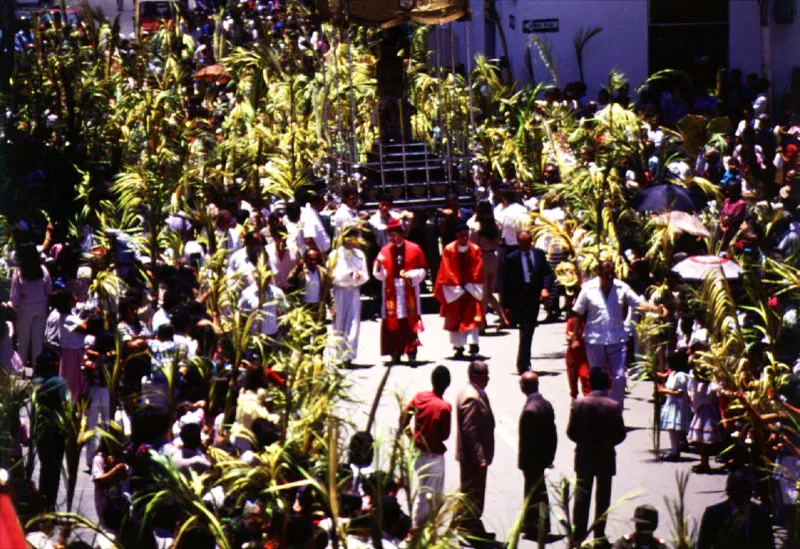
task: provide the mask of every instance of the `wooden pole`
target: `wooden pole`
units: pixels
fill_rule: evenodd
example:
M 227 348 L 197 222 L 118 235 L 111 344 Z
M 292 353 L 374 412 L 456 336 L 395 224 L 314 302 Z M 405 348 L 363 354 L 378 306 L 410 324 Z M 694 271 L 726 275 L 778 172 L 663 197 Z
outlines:
M 468 150 L 471 151 L 473 138 L 472 137 L 475 130 L 475 124 L 473 102 L 472 90 L 471 63 L 472 59 L 471 42 L 471 17 L 466 23 L 466 58 L 465 60 L 468 91 L 469 112 L 470 124 L 468 130 Z
M 351 148 L 351 167 L 358 162 L 358 153 L 356 131 L 356 104 L 354 95 L 352 73 L 353 75 L 353 64 L 351 48 L 351 32 L 349 4 L 349 0 L 346 0 L 346 6 L 347 26 L 346 30 L 347 34 L 347 44 L 348 74 L 349 93 L 351 116 L 352 139 Z
M 337 26 L 335 32 L 335 41 L 333 49 L 334 57 L 334 84 L 336 104 L 335 114 L 337 126 L 337 142 L 334 150 L 337 152 L 337 170 L 338 168 L 340 147 L 344 140 L 343 137 L 343 126 L 341 116 L 341 103 L 339 91 L 339 74 L 338 51 L 338 46 L 340 42 L 339 32 L 340 32 Z

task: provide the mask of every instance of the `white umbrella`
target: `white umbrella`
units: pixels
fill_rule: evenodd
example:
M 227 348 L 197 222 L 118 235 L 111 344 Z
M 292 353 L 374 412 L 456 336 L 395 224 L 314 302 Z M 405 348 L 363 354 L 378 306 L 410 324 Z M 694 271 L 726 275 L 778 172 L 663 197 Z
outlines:
M 658 218 L 658 223 L 662 225 L 668 225 L 673 232 L 684 232 L 691 235 L 705 237 L 709 237 L 709 231 L 698 217 L 689 213 L 680 211 L 672 211 L 672 212 L 661 214 Z
M 737 264 L 730 259 L 716 256 L 692 256 L 680 262 L 673 267 L 672 271 L 677 273 L 685 279 L 696 280 L 701 280 L 706 278 L 708 274 L 714 272 L 722 275 L 728 279 L 738 278 L 744 270 Z

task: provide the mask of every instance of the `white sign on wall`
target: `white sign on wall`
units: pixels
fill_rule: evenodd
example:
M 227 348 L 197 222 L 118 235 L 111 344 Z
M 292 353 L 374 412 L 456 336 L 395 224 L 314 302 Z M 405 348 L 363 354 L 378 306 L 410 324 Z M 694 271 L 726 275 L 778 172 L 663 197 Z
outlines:
M 541 19 L 523 20 L 522 27 L 523 33 L 534 33 L 559 32 L 559 18 L 548 18 L 546 19 Z

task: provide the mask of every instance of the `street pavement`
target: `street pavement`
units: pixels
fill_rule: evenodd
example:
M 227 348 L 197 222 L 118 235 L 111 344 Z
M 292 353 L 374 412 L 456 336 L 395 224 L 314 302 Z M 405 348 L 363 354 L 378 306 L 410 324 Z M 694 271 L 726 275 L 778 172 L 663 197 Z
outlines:
M 617 447 L 617 475 L 613 480 L 612 505 L 620 504 L 611 514 L 606 534 L 613 540 L 633 529 L 631 519 L 636 506 L 647 502 L 658 509 L 660 522 L 657 535 L 667 540 L 671 538 L 670 520 L 665 499 L 677 497 L 676 472 L 689 470 L 696 461 L 695 454 L 684 454 L 685 462 L 669 463 L 655 461 L 652 449 L 653 406 L 648 401 L 652 393 L 652 384 L 647 382 L 630 386 L 631 393 L 625 401 L 624 418 L 628 432 L 626 440 Z M 511 530 L 520 513 L 523 496 L 523 475 L 517 468 L 518 420 L 525 398 L 520 389 L 515 365 L 518 334 L 514 329 L 496 333 L 493 327 L 487 336 L 481 338 L 480 350 L 489 365 L 490 381 L 486 390 L 496 419 L 496 454 L 488 473 L 486 505 L 484 519 L 487 529 L 497 533 L 499 540 Z M 454 405 L 457 393 L 466 382 L 468 361 L 453 361 L 447 333 L 442 328 L 443 321 L 435 314 L 426 314 L 418 359 L 424 363 L 415 368 L 405 365 L 393 366 L 376 415 L 375 438 L 390 446 L 400 413 L 396 395 L 400 394 L 407 403 L 417 391 L 430 390 L 430 374 L 437 364 L 445 364 L 451 371 L 452 383 L 444 398 Z M 565 343 L 564 322 L 540 325 L 534 335 L 532 367 L 540 376 L 540 391 L 554 406 L 559 442 L 554 468 L 546 474 L 551 486 L 563 478 L 573 478 L 574 444 L 565 436 L 570 406 L 564 359 Z M 373 399 L 385 370 L 379 358 L 380 321 L 363 321 L 356 364 L 366 367 L 351 371 L 352 396 L 362 402 L 348 408 L 348 417 L 360 430 L 365 427 Z M 691 476 L 687 492 L 687 512 L 698 524 L 705 506 L 720 502 L 724 497 L 725 474 Z M 456 427 L 454 423 L 446 457 L 446 491 L 457 491 L 459 475 L 454 453 Z M 662 432 L 661 449 L 668 448 L 668 436 Z M 535 547 L 534 542 L 522 541 L 520 547 Z M 552 530 L 557 531 L 558 520 L 554 519 Z M 550 495 L 552 505 L 554 492 L 551 488 Z

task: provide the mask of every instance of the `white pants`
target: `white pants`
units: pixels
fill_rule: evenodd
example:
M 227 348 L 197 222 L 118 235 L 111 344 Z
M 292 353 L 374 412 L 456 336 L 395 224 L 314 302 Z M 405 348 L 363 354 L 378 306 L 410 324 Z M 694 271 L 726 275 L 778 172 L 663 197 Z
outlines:
M 415 462 L 415 467 L 418 483 L 418 488 L 415 499 L 413 515 L 413 527 L 421 527 L 428 519 L 432 510 L 432 504 L 437 506 L 441 503 L 444 487 L 445 464 L 444 455 L 421 451 Z
M 452 346 L 456 348 L 463 347 L 467 344 L 472 345 L 479 345 L 479 329 L 475 327 L 475 329 L 463 332 L 457 331 L 453 331 L 449 332 L 450 342 Z
M 356 356 L 360 331 L 361 311 L 360 290 L 357 288 L 347 288 L 333 287 L 333 293 L 336 316 L 333 322 L 334 333 L 338 336 L 343 338 L 347 345 L 341 356 L 341 360 L 353 360 Z
M 86 414 L 87 422 L 86 429 L 89 430 L 95 429 L 99 424 L 105 427 L 110 418 L 109 401 L 109 392 L 107 387 L 93 386 L 88 386 L 88 394 L 90 399 Z M 87 441 L 86 446 L 85 462 L 88 468 L 91 469 L 100 434 L 96 434 Z
M 17 312 L 16 330 L 17 336 L 17 345 L 18 353 L 23 362 L 30 362 L 33 366 L 43 347 L 45 326 L 48 314 L 46 303 L 32 304 L 32 305 L 21 304 Z

